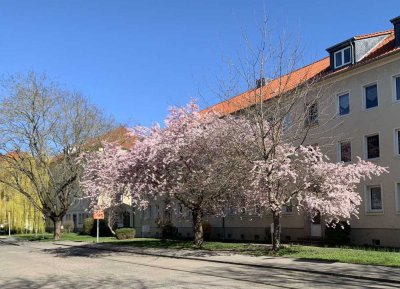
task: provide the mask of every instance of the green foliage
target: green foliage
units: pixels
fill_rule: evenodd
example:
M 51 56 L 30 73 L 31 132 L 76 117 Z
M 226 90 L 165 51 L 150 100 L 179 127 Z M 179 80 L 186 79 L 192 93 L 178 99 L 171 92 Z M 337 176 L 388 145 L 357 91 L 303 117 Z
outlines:
M 86 235 L 90 235 L 93 227 L 94 222 L 93 218 L 85 218 L 83 224 L 83 231 L 82 233 Z
M 341 222 L 334 227 L 331 226 L 326 229 L 325 236 L 326 242 L 330 245 L 345 245 L 350 244 L 350 233 L 351 229 L 349 225 L 345 222 Z
M 131 228 L 120 228 L 115 231 L 116 234 L 115 235 L 118 240 L 132 239 L 135 238 L 135 233 L 136 233 L 135 229 Z

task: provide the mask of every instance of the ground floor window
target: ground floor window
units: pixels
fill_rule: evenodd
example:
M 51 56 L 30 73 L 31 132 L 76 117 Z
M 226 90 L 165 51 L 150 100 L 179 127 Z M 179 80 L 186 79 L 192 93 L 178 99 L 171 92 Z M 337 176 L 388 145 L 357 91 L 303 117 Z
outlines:
M 382 192 L 382 188 L 379 186 L 367 186 L 367 202 L 368 208 L 367 206 L 367 211 L 372 212 L 382 212 L 383 210 Z

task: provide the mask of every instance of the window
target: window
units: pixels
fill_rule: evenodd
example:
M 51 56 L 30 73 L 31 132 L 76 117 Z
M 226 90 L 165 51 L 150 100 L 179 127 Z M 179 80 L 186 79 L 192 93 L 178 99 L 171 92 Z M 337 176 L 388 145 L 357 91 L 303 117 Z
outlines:
M 283 121 L 282 128 L 285 133 L 290 127 L 291 125 L 291 118 L 289 114 L 288 114 L 284 117 Z
M 381 187 L 379 186 L 368 186 L 367 189 L 367 193 L 368 211 L 371 212 L 379 212 L 383 211 L 382 192 Z
M 366 137 L 366 141 L 367 157 L 369 159 L 379 158 L 380 157 L 379 140 L 379 135 L 372 135 Z
M 395 153 L 396 155 L 400 155 L 400 129 L 396 129 L 395 132 L 394 137 L 394 141 Z
M 365 89 L 365 108 L 367 109 L 375 107 L 379 106 L 378 105 L 378 97 L 377 84 L 374 84 L 372 85 L 367 86 L 363 89 Z
M 291 205 L 284 205 L 282 209 L 284 210 L 282 210 L 284 214 L 292 214 L 293 212 L 293 206 Z
M 400 101 L 400 75 L 394 77 L 394 100 Z
M 339 95 L 339 115 L 346 115 L 350 113 L 350 107 L 349 98 L 349 94 L 347 93 L 345 94 Z
M 78 216 L 78 224 L 83 224 L 83 213 L 79 213 Z
M 351 63 L 352 61 L 351 51 L 351 47 L 347 47 L 345 48 L 340 50 L 334 53 L 334 64 L 335 68 L 338 68 Z
M 314 104 L 309 104 L 306 108 L 306 119 L 305 123 L 307 127 L 308 126 L 318 124 L 318 104 L 316 103 L 312 103 Z
M 351 143 L 350 141 L 340 142 L 340 161 L 345 162 L 351 162 Z

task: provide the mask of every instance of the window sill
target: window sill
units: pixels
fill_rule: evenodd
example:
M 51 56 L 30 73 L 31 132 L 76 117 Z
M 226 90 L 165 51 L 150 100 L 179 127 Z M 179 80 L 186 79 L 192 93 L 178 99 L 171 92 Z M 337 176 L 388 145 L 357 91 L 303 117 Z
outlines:
M 384 215 L 384 211 L 369 211 L 364 213 L 366 214 L 364 215 L 369 216 L 379 216 Z
M 376 161 L 380 161 L 380 157 L 376 157 L 378 158 L 368 158 L 364 159 L 367 161 L 371 161 L 375 162 Z
M 363 111 L 366 111 L 364 112 L 368 111 L 372 111 L 379 108 L 379 105 L 376 106 L 368 108 L 364 107 Z

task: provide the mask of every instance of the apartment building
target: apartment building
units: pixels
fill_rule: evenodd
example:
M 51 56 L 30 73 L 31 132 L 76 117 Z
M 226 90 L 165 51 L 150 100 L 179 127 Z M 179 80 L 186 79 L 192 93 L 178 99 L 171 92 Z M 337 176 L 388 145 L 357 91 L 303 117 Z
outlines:
M 388 168 L 388 173 L 364 182 L 357 187 L 363 200 L 359 210 L 358 218 L 350 219 L 352 244 L 391 246 L 400 247 L 400 17 L 390 20 L 394 29 L 352 37 L 327 49 L 328 56 L 291 73 L 291 79 L 286 92 L 305 81 L 321 76 L 318 86 L 324 87 L 321 102 L 312 106 L 307 117 L 307 124 L 312 125 L 310 137 L 306 140 L 308 144 L 319 145 L 332 161 L 351 163 L 360 158 Z M 232 209 L 224 218 L 208 216 L 207 220 L 212 228 L 208 233 L 213 238 L 240 240 L 261 240 L 268 239 L 270 232 L 271 217 L 267 216 L 262 217 L 254 216 L 244 211 L 238 212 Z M 282 241 L 293 241 L 305 238 L 324 238 L 325 223 L 317 218 L 312 221 L 310 217 L 298 212 L 294 207 L 285 207 L 282 219 Z M 136 216 L 135 227 L 141 236 L 159 236 L 160 230 L 155 223 L 161 216 L 160 204 L 152 204 L 149 208 Z M 246 100 L 249 91 L 208 108 L 225 114 L 238 112 L 249 104 Z M 178 234 L 183 237 L 191 237 L 193 233 L 190 215 L 182 206 L 174 209 L 179 214 L 173 217 L 174 224 L 178 229 Z M 257 83 L 271 88 L 264 91 L 273 91 L 280 79 L 275 79 L 266 83 L 262 81 Z M 273 94 L 265 96 L 265 100 L 272 98 Z

